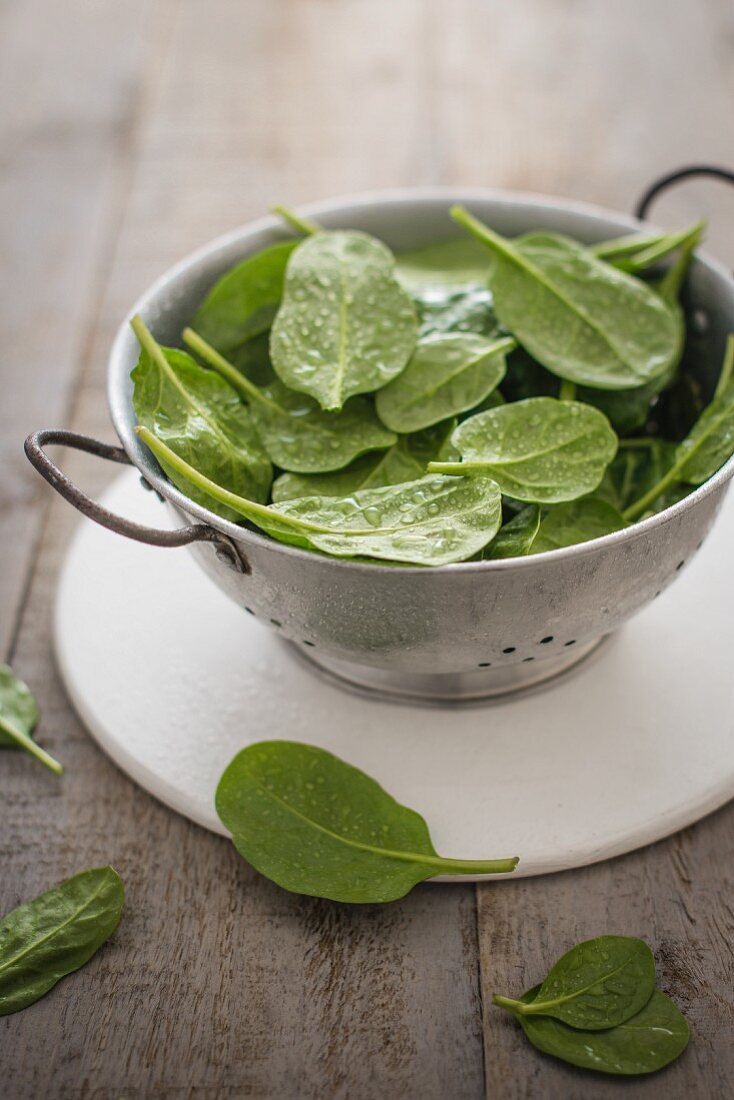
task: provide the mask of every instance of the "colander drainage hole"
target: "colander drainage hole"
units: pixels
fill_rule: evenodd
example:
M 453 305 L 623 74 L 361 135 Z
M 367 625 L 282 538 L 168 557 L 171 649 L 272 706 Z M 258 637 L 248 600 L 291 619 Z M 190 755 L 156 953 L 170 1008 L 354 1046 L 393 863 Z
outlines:
M 505 648 L 501 651 L 505 654 L 508 654 L 512 653 L 516 651 L 516 647 L 512 646 L 510 646 Z
M 313 641 L 304 640 L 303 639 L 302 644 L 309 647 L 315 647 L 315 643 L 311 642 Z
M 274 618 L 271 618 L 270 621 L 271 624 L 278 628 L 282 628 L 282 622 Z
M 541 639 L 539 643 L 537 644 L 541 644 L 544 645 L 553 642 L 554 638 L 554 636 L 550 635 L 552 636 L 547 636 Z
M 480 662 L 477 667 L 483 668 L 487 668 L 491 667 L 491 662 Z
M 256 617 L 255 613 L 251 608 L 246 606 L 245 608 L 244 608 L 246 612 L 255 617 Z
M 577 644 L 575 639 L 572 640 L 570 640 L 563 644 L 567 647 Z
M 523 659 L 523 663 L 534 661 L 535 657 L 530 656 Z
M 681 560 L 676 567 L 676 571 L 680 571 L 683 567 L 685 564 L 685 560 Z

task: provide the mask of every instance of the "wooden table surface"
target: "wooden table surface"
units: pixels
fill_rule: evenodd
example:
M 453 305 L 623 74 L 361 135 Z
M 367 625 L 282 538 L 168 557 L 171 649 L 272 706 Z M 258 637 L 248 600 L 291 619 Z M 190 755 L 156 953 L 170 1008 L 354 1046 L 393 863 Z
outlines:
M 573 873 L 480 886 L 424 887 L 385 907 L 349 907 L 288 895 L 254 873 L 226 842 L 184 821 L 137 788 L 96 748 L 69 707 L 54 668 L 50 627 L 56 576 L 76 516 L 43 485 L 21 456 L 22 438 L 33 428 L 62 425 L 113 439 L 104 399 L 105 357 L 114 329 L 134 298 L 172 262 L 222 231 L 261 214 L 273 201 L 299 202 L 378 187 L 441 184 L 507 187 L 572 196 L 627 210 L 654 175 L 690 161 L 734 162 L 734 6 L 726 0 L 298 0 L 7 0 L 0 8 L 0 86 L 3 102 L 0 221 L 4 278 L 0 309 L 3 397 L 0 403 L 0 654 L 32 685 L 44 713 L 39 738 L 68 768 L 60 780 L 20 753 L 4 753 L 0 765 L 0 911 L 5 911 L 78 870 L 111 861 L 127 884 L 126 914 L 115 937 L 88 966 L 25 1012 L 0 1020 L 0 1095 L 9 1099 L 110 1098 L 466 1098 L 726 1097 L 734 1091 L 733 900 L 734 805 L 648 850 Z M 654 948 L 663 987 L 673 994 L 690 1019 L 693 1040 L 683 1059 L 658 1077 L 628 1082 L 585 1074 L 535 1053 L 504 1014 L 490 1007 L 492 990 L 524 990 L 573 942 L 609 931 L 643 936 Z M 714 183 L 690 185 L 655 211 L 664 222 L 709 215 L 711 251 L 734 263 L 734 196 Z M 99 462 L 67 456 L 67 470 L 95 492 L 111 474 Z M 154 607 L 141 609 L 141 626 L 156 623 Z

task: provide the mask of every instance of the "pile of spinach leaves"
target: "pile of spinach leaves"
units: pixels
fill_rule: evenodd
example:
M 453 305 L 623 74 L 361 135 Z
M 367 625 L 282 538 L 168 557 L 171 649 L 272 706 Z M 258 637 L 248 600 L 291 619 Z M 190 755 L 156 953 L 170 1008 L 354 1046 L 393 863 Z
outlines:
M 734 451 L 734 339 L 730 338 L 717 390 L 706 407 L 684 351 L 687 327 L 679 296 L 703 225 L 656 235 L 639 234 L 589 246 L 545 230 L 506 239 L 459 207 L 450 214 L 468 235 L 397 256 L 372 235 L 350 230 L 325 230 L 279 207 L 298 239 L 278 242 L 243 260 L 215 283 L 182 334 L 183 348 L 160 347 L 139 316 L 132 321 L 142 351 L 133 375 L 138 432 L 173 483 L 192 499 L 225 519 L 252 524 L 278 541 L 334 556 L 427 565 L 535 554 L 610 534 L 673 503 L 713 475 Z

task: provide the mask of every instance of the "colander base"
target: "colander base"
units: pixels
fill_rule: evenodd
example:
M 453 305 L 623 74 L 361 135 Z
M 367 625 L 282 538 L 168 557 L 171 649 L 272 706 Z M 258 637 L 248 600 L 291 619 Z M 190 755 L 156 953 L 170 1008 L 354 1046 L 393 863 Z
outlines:
M 284 643 L 285 648 L 318 674 L 346 690 L 395 702 L 436 706 L 477 705 L 551 686 L 558 678 L 567 676 L 598 649 L 608 636 L 601 636 L 552 657 L 494 668 L 483 668 L 475 671 L 442 674 L 398 673 L 390 670 L 340 660 L 289 641 Z

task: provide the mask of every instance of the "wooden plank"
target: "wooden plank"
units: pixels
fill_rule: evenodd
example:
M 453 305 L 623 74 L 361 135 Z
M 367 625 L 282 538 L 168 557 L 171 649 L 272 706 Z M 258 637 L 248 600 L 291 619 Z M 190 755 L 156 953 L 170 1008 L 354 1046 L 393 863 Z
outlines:
M 55 5 L 42 0 L 3 6 L 0 42 L 0 100 L 13 108 L 4 113 L 0 129 L 4 158 L 0 184 L 0 250 L 8 273 L 0 300 L 0 326 L 3 332 L 1 375 L 12 387 L 12 399 L 0 401 L 0 510 L 3 534 L 0 550 L 0 659 L 8 653 L 39 526 L 44 495 L 21 450 L 26 433 L 64 417 L 85 340 L 88 320 L 108 259 L 109 242 L 119 216 L 122 161 L 136 109 L 134 74 L 139 67 L 146 0 L 134 0 L 123 7 L 110 0 L 92 6 L 81 0 Z
M 390 907 L 343 907 L 287 895 L 250 871 L 224 840 L 209 836 L 164 809 L 116 772 L 79 727 L 50 668 L 49 615 L 57 571 L 73 518 L 61 504 L 54 505 L 16 646 L 16 665 L 37 689 L 44 712 L 43 739 L 68 765 L 61 785 L 16 756 L 0 779 L 8 838 L 7 872 L 0 883 L 0 909 L 79 867 L 111 859 L 129 888 L 126 917 L 112 944 L 91 964 L 27 1013 L 0 1022 L 0 1040 L 11 1049 L 14 1095 L 162 1097 L 382 1097 L 387 1094 L 478 1097 L 484 1091 L 474 888 L 422 889 Z M 423 71 L 403 64 L 404 44 L 423 32 L 419 3 L 263 3 L 229 4 L 179 4 L 164 46 L 156 53 L 134 182 L 91 337 L 73 426 L 110 438 L 103 393 L 104 356 L 114 329 L 135 295 L 175 258 L 216 233 L 261 212 L 275 197 L 299 202 L 322 193 L 411 179 L 423 138 L 377 133 L 388 113 L 417 132 Z M 70 474 L 94 491 L 109 474 L 86 459 L 69 455 L 64 462 Z M 356 64 L 368 118 L 373 105 L 380 111 L 368 140 L 354 124 L 353 91 Z M 303 88 L 321 89 L 311 118 Z

